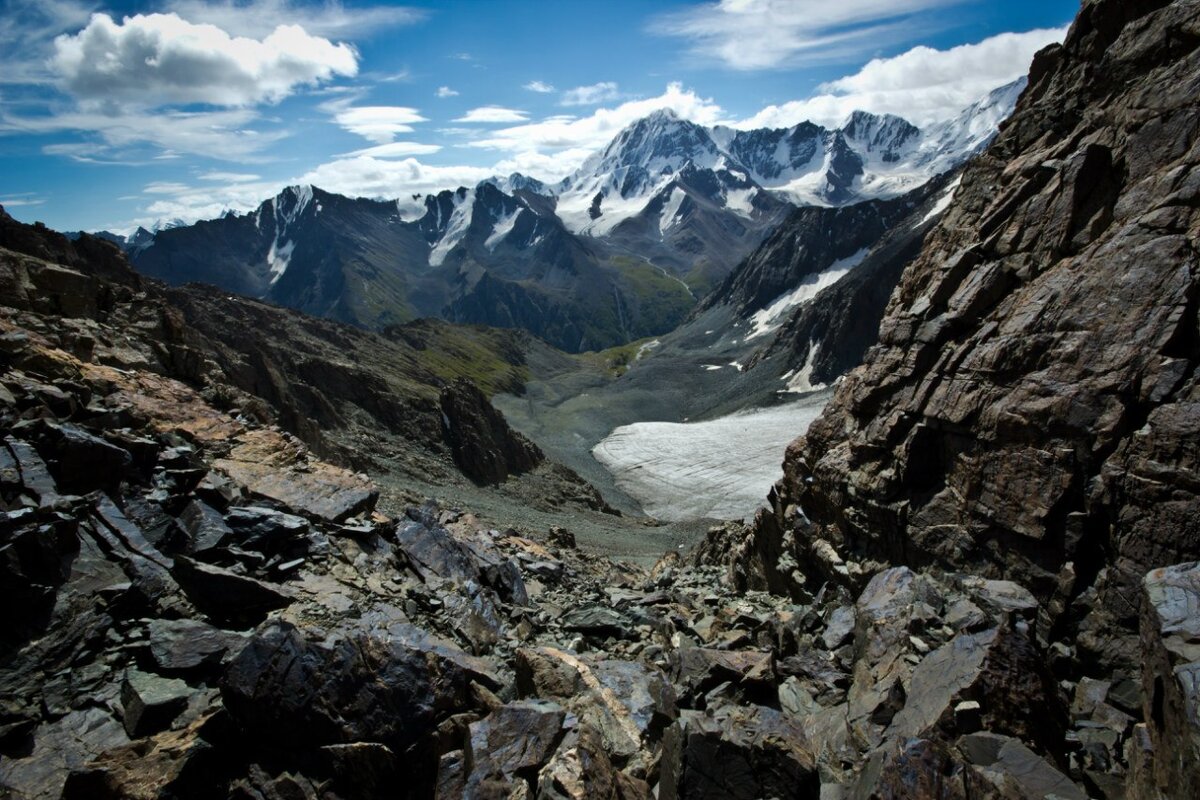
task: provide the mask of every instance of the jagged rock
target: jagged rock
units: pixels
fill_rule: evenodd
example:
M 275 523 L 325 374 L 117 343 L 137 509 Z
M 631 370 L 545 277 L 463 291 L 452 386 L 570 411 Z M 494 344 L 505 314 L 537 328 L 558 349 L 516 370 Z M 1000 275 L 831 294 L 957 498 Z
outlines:
M 200 500 L 193 500 L 184 510 L 179 519 L 189 538 L 188 553 L 203 553 L 230 543 L 232 530 L 225 522 L 223 515 L 218 511 Z
M 47 423 L 35 434 L 40 454 L 50 464 L 60 490 L 68 493 L 83 494 L 96 489 L 112 490 L 116 488 L 133 462 L 133 457 L 128 451 L 73 425 Z
M 245 643 L 245 636 L 222 630 L 196 620 L 175 620 L 153 619 L 146 624 L 151 656 L 157 666 L 168 673 L 176 671 L 203 670 L 217 666 Z
M 192 690 L 183 680 L 165 678 L 131 669 L 126 673 L 121 689 L 121 700 L 124 707 L 124 726 L 130 738 L 140 738 L 168 728 L 187 706 Z
M 915 738 L 895 743 L 873 753 L 854 783 L 845 794 L 847 800 L 902 800 L 906 798 L 937 798 L 941 800 L 1015 800 L 1036 795 L 1017 794 L 999 787 L 971 767 L 945 743 Z
M 884 735 L 895 741 L 941 734 L 948 740 L 965 731 L 957 730 L 956 706 L 963 700 L 975 700 L 982 706 L 982 723 L 986 729 L 999 733 L 1008 733 L 1039 744 L 1044 751 L 1051 752 L 1061 744 L 1066 722 L 1064 710 L 1058 706 L 1053 681 L 1046 671 L 1044 661 L 1026 636 L 1004 627 L 973 634 L 960 634 L 924 658 L 913 670 L 907 685 L 905 700 Z
M 215 621 L 254 624 L 263 620 L 268 612 L 288 606 L 294 599 L 290 594 L 261 581 L 212 565 L 199 562 L 183 556 L 175 558 L 173 574 L 188 597 L 198 608 Z
M 658 800 L 752 799 L 766 797 L 801 800 L 816 800 L 820 794 L 820 782 L 813 753 L 800 726 L 772 708 L 752 707 L 723 707 L 712 716 L 687 710 L 665 733 Z
M 316 518 L 331 522 L 338 522 L 373 510 L 378 499 L 378 489 L 367 479 L 347 470 L 323 463 L 305 460 L 298 455 L 297 448 L 275 431 L 261 430 L 243 434 L 227 458 L 216 460 L 213 464 L 235 481 L 247 487 L 249 491 Z
M 538 775 L 537 797 L 542 800 L 650 800 L 653 796 L 649 786 L 644 781 L 617 770 L 606 752 L 600 735 L 586 723 L 567 733 L 559 749 Z
M 279 625 L 254 638 L 228 666 L 221 683 L 222 698 L 234 721 L 254 745 L 299 753 L 309 747 L 370 741 L 387 745 L 399 758 L 410 759 L 415 780 L 421 782 L 431 780 L 437 755 L 427 752 L 430 736 L 440 721 L 454 711 L 471 708 L 469 685 L 474 676 L 469 658 L 442 645 L 435 648 L 427 646 L 424 632 L 393 627 L 390 636 L 360 633 L 328 642 L 311 641 L 293 626 Z
M 692 702 L 723 683 L 729 682 L 752 697 L 773 695 L 775 673 L 772 653 L 752 651 L 725 651 L 706 648 L 686 647 L 671 652 L 669 675 L 679 692 L 681 700 Z
M 561 620 L 562 628 L 598 637 L 626 638 L 630 636 L 633 626 L 629 619 L 619 612 L 605 606 L 597 605 L 587 605 L 570 611 Z
M 663 730 L 677 715 L 675 691 L 661 670 L 638 663 L 574 655 L 554 648 L 529 648 L 517 650 L 515 662 L 516 686 L 522 696 L 552 698 L 562 703 L 582 721 L 592 726 L 601 737 L 608 753 L 627 759 L 658 740 Z
M 255 551 L 268 555 L 286 554 L 290 557 L 306 552 L 308 545 L 307 535 L 311 526 L 304 518 L 272 509 L 252 506 L 230 508 L 224 517 L 224 522 L 233 532 L 233 540 L 238 547 Z
M 70 772 L 62 789 L 61 800 L 156 800 L 164 796 L 213 796 L 225 790 L 212 746 L 201 738 L 200 733 L 213 717 L 209 712 L 182 729 L 166 731 L 130 744 L 107 750 L 96 758 Z
M 435 525 L 428 527 L 419 522 L 410 521 L 397 524 L 394 535 L 399 548 L 405 555 L 410 565 L 427 581 L 434 578 L 454 581 L 458 583 L 478 578 L 478 566 L 470 550 L 454 538 L 444 528 Z
M 470 725 L 465 754 L 468 773 L 463 798 L 498 797 L 503 786 L 506 797 L 517 791 L 520 784 L 532 797 L 532 788 L 529 783 L 556 750 L 564 732 L 563 727 L 566 715 L 562 707 L 552 702 L 537 700 L 526 700 L 503 705 L 481 720 Z
M 1153 767 L 1145 777 L 1153 779 L 1153 788 L 1167 796 L 1194 796 L 1200 792 L 1200 562 L 1192 562 L 1150 571 L 1144 578 L 1141 640 L 1145 658 L 1142 675 L 1145 719 L 1153 752 Z
M 540 449 L 521 434 L 512 430 L 500 412 L 496 410 L 475 384 L 464 378 L 442 390 L 440 401 L 443 415 L 444 434 L 457 464 L 467 476 L 482 484 L 502 483 L 511 475 L 529 471 L 542 462 L 544 457 Z
M 958 747 L 965 755 L 967 761 L 980 768 L 980 772 L 1000 789 L 1015 789 L 1022 797 L 1054 797 L 1066 800 L 1087 800 L 1088 794 L 1053 766 L 1024 745 L 1020 740 L 1005 736 L 985 732 L 971 734 L 959 740 Z

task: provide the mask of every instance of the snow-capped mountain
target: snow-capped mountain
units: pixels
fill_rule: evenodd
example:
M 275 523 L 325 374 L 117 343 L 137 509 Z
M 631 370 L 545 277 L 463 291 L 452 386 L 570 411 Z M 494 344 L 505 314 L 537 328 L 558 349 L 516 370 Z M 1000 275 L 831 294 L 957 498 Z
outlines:
M 853 112 L 839 128 L 828 129 L 806 121 L 787 129 L 737 130 L 721 126 L 707 128 L 679 118 L 670 110 L 660 110 L 624 129 L 608 146 L 551 189 L 558 199 L 558 214 L 572 232 L 605 237 L 624 221 L 642 214 L 681 172 L 705 173 L 712 188 L 707 198 L 752 223 L 760 213 L 771 213 L 764 205 L 750 202 L 764 191 L 796 205 L 839 206 L 871 199 L 885 199 L 903 194 L 937 175 L 955 168 L 983 148 L 1012 109 L 1027 80 L 1023 78 L 991 93 L 955 118 L 922 130 L 898 116 Z
M 567 350 L 602 348 L 671 329 L 781 223 L 796 206 L 841 207 L 861 200 L 894 198 L 957 166 L 986 144 L 1024 86 L 1021 81 L 992 93 L 957 118 L 923 131 L 899 117 L 856 112 L 835 130 L 806 122 L 786 129 L 738 130 L 698 125 L 661 110 L 631 124 L 569 177 L 552 186 L 518 173 L 426 196 L 402 196 L 400 200 L 351 199 L 307 186 L 291 186 L 247 214 L 231 214 L 194 225 L 139 232 L 125 244 L 137 268 L 169 282 L 203 281 L 233 291 L 376 329 L 422 315 L 526 329 Z

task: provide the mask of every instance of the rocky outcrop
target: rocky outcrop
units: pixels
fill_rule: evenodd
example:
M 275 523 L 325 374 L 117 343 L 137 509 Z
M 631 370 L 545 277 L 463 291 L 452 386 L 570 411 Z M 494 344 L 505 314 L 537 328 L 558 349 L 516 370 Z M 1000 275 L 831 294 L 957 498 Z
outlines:
M 465 474 L 481 484 L 501 483 L 511 475 L 531 470 L 544 460 L 541 450 L 523 435 L 511 429 L 501 413 L 494 408 L 477 386 L 467 380 L 460 380 L 442 390 L 440 400 L 443 419 L 443 431 L 455 461 Z
M 929 769 L 957 775 L 965 762 L 1001 791 L 1072 796 L 1059 787 L 1064 773 L 1084 784 L 1090 797 L 1193 795 L 1196 722 L 1191 706 L 1190 567 L 1162 567 L 1198 557 L 1200 401 L 1200 259 L 1196 252 L 1200 61 L 1200 8 L 1193 2 L 1086 1 L 1064 44 L 1039 53 L 1017 110 L 989 149 L 966 168 L 954 200 L 893 293 L 880 329 L 880 342 L 842 383 L 822 417 L 790 448 L 770 505 L 743 535 L 714 534 L 706 550 L 729 553 L 731 582 L 802 598 L 837 587 L 870 595 L 884 575 L 909 597 L 898 617 L 919 625 L 930 595 L 917 587 L 931 576 L 969 572 L 987 580 L 989 597 L 942 608 L 943 618 L 964 630 L 916 663 L 883 655 L 913 633 L 880 639 L 859 600 L 855 647 L 883 648 L 870 662 L 868 692 L 850 689 L 850 738 L 879 748 L 859 775 L 868 786 L 919 785 Z M 991 630 L 979 617 L 1007 607 L 1019 634 L 997 655 L 986 654 L 1010 629 Z M 997 682 L 965 687 L 989 673 L 996 664 L 1026 666 Z M 1049 715 L 1019 725 L 1019 706 L 1030 702 Z M 905 565 L 921 577 L 899 582 L 890 565 Z M 886 750 L 889 735 L 917 738 L 899 750 Z M 956 778 L 957 791 L 975 797 L 972 781 Z M 1022 593 L 996 590 L 1004 580 L 1023 585 Z M 996 780 L 997 764 L 1016 781 Z
M 1017 110 L 989 150 L 966 169 L 954 202 L 895 292 L 868 362 L 844 381 L 826 412 L 790 450 L 772 511 L 759 520 L 747 555 L 761 554 L 752 579 L 777 589 L 829 579 L 858 586 L 883 563 L 962 569 L 1020 581 L 1048 606 L 1041 634 L 1077 645 L 1079 669 L 1136 669 L 1136 607 L 1129 603 L 1147 569 L 1200 554 L 1194 523 L 1200 500 L 1195 484 L 1198 326 L 1193 172 L 1199 157 L 1191 145 L 1200 117 L 1190 89 L 1200 78 L 1200 55 L 1192 44 L 1198 9 L 1190 2 L 1087 2 L 1065 43 L 1040 53 Z M 801 570 L 786 573 L 777 554 L 785 551 Z

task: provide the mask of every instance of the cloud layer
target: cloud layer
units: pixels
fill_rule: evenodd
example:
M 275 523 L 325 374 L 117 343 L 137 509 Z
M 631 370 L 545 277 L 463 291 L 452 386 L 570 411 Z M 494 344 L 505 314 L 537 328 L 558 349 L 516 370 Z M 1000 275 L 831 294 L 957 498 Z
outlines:
M 659 34 L 684 38 L 690 42 L 692 55 L 703 62 L 715 62 L 728 68 L 742 71 L 793 67 L 806 64 L 835 62 L 901 38 L 905 29 L 902 22 L 916 14 L 960 3 L 965 0 L 769 0 L 720 0 L 683 11 L 662 15 L 652 23 L 650 30 Z

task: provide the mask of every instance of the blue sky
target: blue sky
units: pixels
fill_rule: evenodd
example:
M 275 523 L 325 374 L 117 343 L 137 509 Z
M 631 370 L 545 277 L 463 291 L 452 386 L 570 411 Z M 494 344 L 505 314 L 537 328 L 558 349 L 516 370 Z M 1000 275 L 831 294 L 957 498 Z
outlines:
M 475 182 L 491 174 L 520 171 L 545 179 L 561 179 L 626 124 L 660 106 L 701 123 L 782 127 L 807 119 L 833 126 L 853 108 L 902 114 L 918 125 L 946 118 L 993 88 L 1023 74 L 1033 51 L 1061 36 L 1079 6 L 1077 0 L 713 0 L 705 2 L 452 0 L 401 4 L 291 0 L 165 0 L 124 4 L 77 0 L 0 0 L 0 202 L 16 217 L 66 229 L 125 229 L 159 219 L 212 217 L 227 207 L 245 211 L 289 183 L 306 182 L 351 195 L 401 197 Z

